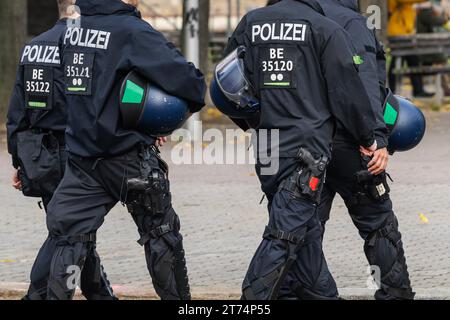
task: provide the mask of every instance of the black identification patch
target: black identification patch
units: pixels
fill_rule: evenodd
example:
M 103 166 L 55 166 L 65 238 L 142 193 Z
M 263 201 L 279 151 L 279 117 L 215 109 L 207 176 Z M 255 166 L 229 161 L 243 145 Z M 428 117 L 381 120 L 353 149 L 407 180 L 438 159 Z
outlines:
M 259 63 L 261 84 L 261 88 L 280 88 L 282 89 L 297 88 L 296 78 L 295 76 L 297 65 L 297 58 L 300 53 L 296 46 L 288 46 L 275 45 L 271 46 L 259 47 Z
M 53 67 L 45 66 L 30 65 L 26 65 L 24 68 L 24 82 L 25 98 L 26 108 L 33 109 L 44 110 L 48 110 L 52 109 L 53 87 Z
M 64 72 L 66 81 L 65 88 L 65 93 L 71 95 L 91 95 L 92 93 L 93 65 L 94 66 L 95 53 L 67 52 L 64 57 Z

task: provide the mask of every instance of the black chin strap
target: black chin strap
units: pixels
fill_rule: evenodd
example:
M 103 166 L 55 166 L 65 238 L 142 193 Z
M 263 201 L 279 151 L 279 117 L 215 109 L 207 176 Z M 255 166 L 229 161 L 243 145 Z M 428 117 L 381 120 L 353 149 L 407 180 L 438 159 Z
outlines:
M 317 1 L 313 0 L 294 0 L 300 2 L 310 7 L 317 12 L 325 16 L 325 12 L 324 12 L 322 7 L 321 6 Z

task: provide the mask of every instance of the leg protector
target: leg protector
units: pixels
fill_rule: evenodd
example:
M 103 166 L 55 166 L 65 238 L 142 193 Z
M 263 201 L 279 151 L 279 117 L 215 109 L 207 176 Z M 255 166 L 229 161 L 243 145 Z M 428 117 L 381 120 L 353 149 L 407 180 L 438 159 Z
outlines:
M 393 213 L 386 221 L 383 227 L 369 236 L 365 243 L 364 250 L 368 260 L 372 266 L 376 266 L 380 268 L 380 275 L 381 279 L 375 279 L 379 282 L 380 287 L 375 296 L 378 300 L 410 300 L 414 299 L 415 294 L 412 290 L 404 252 L 403 245 L 401 238 L 401 234 L 398 229 L 398 221 Z
M 280 295 L 279 299 L 312 300 L 333 300 L 338 299 L 338 293 L 337 286 L 329 269 L 324 255 L 322 251 L 322 237 L 319 237 L 318 234 L 323 234 L 321 226 L 316 219 L 312 219 L 308 224 L 310 230 L 306 236 L 307 241 L 297 254 L 297 259 L 291 269 L 280 291 Z
M 51 264 L 47 293 L 47 299 L 52 300 L 69 300 L 73 299 L 86 259 L 90 251 L 95 247 L 96 237 L 96 233 L 94 233 L 70 237 L 59 237 L 58 240 L 56 252 L 54 254 Z
M 81 274 L 81 284 L 80 284 L 83 295 L 85 296 L 87 300 L 118 300 L 114 294 L 113 290 L 102 265 L 101 264 L 100 258 L 94 246 L 89 253 L 86 258 L 85 265 Z
M 191 298 L 182 236 L 180 232 L 180 221 L 171 204 L 170 184 L 168 177 L 168 165 L 160 158 L 158 150 L 154 147 L 143 146 L 140 153 L 141 163 L 141 177 L 127 180 L 127 198 L 125 202 L 138 228 L 141 238 L 138 243 L 145 248 L 147 266 L 157 293 L 163 300 L 190 300 Z
M 271 300 L 288 297 L 293 292 L 289 284 L 294 282 L 291 278 L 292 271 L 298 260 L 304 260 L 302 274 L 294 279 L 308 284 L 316 281 L 316 269 L 317 264 L 315 260 L 308 259 L 308 255 L 323 257 L 322 248 L 322 230 L 320 222 L 317 216 L 317 208 L 312 201 L 296 197 L 291 191 L 280 189 L 271 202 L 271 206 L 269 214 L 269 226 L 264 233 L 263 240 L 250 264 L 249 268 L 243 283 L 243 300 Z M 297 278 L 307 278 L 309 281 L 303 281 Z
M 152 279 L 155 290 L 162 300 L 190 300 L 191 297 L 185 257 L 185 253 L 183 247 L 183 236 L 179 233 L 180 227 L 179 219 L 174 210 L 170 207 L 164 215 L 156 215 L 146 212 L 143 207 L 140 215 L 136 210 L 132 214 L 141 235 L 141 239 L 137 242 L 145 248 L 147 266 Z
M 257 251 L 253 259 L 243 285 L 243 300 L 277 300 L 280 288 L 293 264 L 297 258 L 297 253 L 305 241 L 306 228 L 302 228 L 298 233 L 290 233 L 274 229 L 267 227 L 263 236 L 263 241 Z M 275 250 L 279 252 L 271 254 Z M 272 260 L 270 257 L 277 258 Z
M 283 295 L 295 295 L 298 300 L 338 300 L 338 294 L 337 286 L 329 269 L 324 255 L 322 251 L 322 238 L 314 238 L 299 251 L 297 260 L 288 276 L 288 278 L 282 291 Z
M 320 240 L 322 236 L 321 228 L 319 226 L 309 230 L 305 227 L 294 233 L 290 233 L 274 229 L 267 227 L 263 237 L 264 239 L 257 252 L 252 262 L 243 285 L 243 300 L 275 300 L 280 298 L 280 291 L 288 278 L 291 271 L 295 263 L 299 258 L 299 251 L 314 241 Z
M 53 238 L 49 236 L 44 243 L 39 252 L 36 258 L 31 271 L 30 278 L 30 286 L 28 290 L 27 295 L 23 298 L 26 300 L 45 300 L 47 296 L 47 289 L 48 279 L 50 271 L 50 267 L 53 255 L 57 247 L 57 241 Z

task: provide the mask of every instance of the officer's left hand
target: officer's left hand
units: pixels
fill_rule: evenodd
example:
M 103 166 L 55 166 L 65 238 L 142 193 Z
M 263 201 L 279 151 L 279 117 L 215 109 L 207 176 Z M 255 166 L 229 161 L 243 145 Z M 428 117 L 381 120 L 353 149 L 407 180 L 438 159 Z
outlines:
M 368 167 L 369 172 L 374 175 L 378 175 L 382 173 L 386 170 L 388 164 L 389 158 L 389 153 L 386 147 L 375 151 L 372 160 L 369 162 Z
M 157 139 L 155 143 L 156 146 L 159 147 L 163 147 L 164 145 L 168 140 L 168 138 L 166 137 L 161 137 Z
M 15 189 L 20 191 L 22 188 L 22 183 L 19 177 L 18 170 L 16 170 L 13 175 L 12 181 L 12 185 Z

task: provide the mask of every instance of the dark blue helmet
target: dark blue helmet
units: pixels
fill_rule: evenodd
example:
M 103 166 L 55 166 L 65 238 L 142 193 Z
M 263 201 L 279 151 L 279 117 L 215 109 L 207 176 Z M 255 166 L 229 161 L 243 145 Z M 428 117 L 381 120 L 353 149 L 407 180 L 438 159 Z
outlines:
M 406 98 L 396 95 L 389 91 L 384 108 L 384 118 L 390 132 L 389 144 L 388 148 L 391 153 L 411 150 L 417 146 L 422 140 L 426 131 L 426 120 L 421 110 Z
M 160 88 L 150 83 L 136 72 L 132 71 L 125 78 L 121 88 L 120 97 L 120 106 L 124 128 L 128 129 L 137 130 L 146 134 L 157 137 L 170 135 L 174 131 L 182 127 L 188 117 L 189 112 L 188 105 L 185 101 L 169 94 L 165 92 Z
M 250 83 L 245 76 L 243 58 L 245 54 L 245 47 L 241 46 L 234 51 L 218 64 L 215 70 L 213 79 L 211 83 L 210 90 L 211 97 L 213 102 L 220 111 L 231 118 L 241 119 L 245 119 L 259 111 L 260 107 L 259 101 L 255 97 Z

